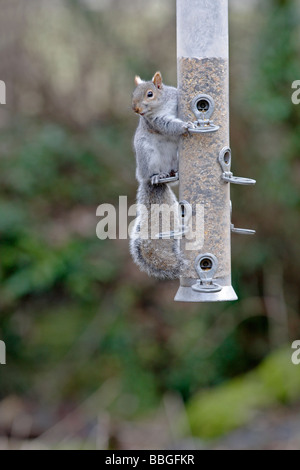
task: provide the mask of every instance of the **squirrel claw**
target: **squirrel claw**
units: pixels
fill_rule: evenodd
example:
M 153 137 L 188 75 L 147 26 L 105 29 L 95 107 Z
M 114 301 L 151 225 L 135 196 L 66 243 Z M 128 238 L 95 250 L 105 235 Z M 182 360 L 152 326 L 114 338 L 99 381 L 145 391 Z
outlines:
M 153 175 L 151 178 L 151 184 L 154 185 L 159 184 L 160 175 L 156 174 L 158 175 Z
M 160 173 L 162 174 L 157 174 L 152 176 L 151 179 L 151 183 L 152 185 L 156 185 L 159 184 L 161 179 L 164 179 L 170 177 L 170 174 L 168 173 Z
M 184 134 L 182 135 L 186 137 L 190 136 L 190 130 L 194 129 L 196 128 L 196 124 L 190 121 L 185 123 L 185 128 L 186 130 Z
M 187 127 L 188 131 L 190 129 L 194 129 L 196 128 L 196 124 L 193 122 L 189 121 L 188 123 L 187 121 Z

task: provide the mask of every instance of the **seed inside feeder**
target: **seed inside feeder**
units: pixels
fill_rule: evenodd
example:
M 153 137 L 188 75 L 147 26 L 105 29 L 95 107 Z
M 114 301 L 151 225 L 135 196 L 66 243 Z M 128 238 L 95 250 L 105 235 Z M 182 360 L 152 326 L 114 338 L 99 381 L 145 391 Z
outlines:
M 229 145 L 228 75 L 228 60 L 220 58 L 207 58 L 203 59 L 182 57 L 178 59 L 179 115 L 182 120 L 195 121 L 195 116 L 192 104 L 199 93 L 208 95 L 214 100 L 215 108 L 211 120 L 197 124 L 198 126 L 208 128 L 212 121 L 221 128 L 215 133 L 194 134 L 182 140 L 179 151 L 180 169 L 180 199 L 189 201 L 195 210 L 195 204 L 204 204 L 204 245 L 201 249 L 201 253 L 212 253 L 218 258 L 218 268 L 217 277 L 231 279 L 231 255 L 229 247 L 231 242 L 229 201 L 230 203 L 229 185 L 220 184 L 221 168 L 218 162 L 218 156 L 222 148 Z M 184 275 L 188 283 L 190 278 L 197 279 L 198 275 L 194 267 L 195 258 L 199 255 L 199 250 L 186 250 L 185 255 L 190 263 Z M 209 100 L 201 99 L 196 105 L 197 109 L 205 114 L 210 108 Z M 187 245 L 187 241 L 183 239 L 182 246 L 184 250 Z

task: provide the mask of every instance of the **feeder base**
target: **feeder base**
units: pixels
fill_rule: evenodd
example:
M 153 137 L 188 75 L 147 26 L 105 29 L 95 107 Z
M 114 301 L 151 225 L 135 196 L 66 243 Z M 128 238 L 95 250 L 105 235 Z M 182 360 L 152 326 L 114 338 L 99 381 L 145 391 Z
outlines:
M 232 286 L 223 286 L 219 292 L 211 293 L 204 293 L 198 292 L 192 289 L 192 287 L 186 287 L 180 286 L 180 287 L 175 297 L 175 302 L 213 302 L 232 301 L 236 301 L 238 298 Z

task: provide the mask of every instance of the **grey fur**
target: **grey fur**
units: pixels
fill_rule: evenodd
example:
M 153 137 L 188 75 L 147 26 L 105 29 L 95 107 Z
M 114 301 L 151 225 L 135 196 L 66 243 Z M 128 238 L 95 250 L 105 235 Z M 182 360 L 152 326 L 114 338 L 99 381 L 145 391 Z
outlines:
M 145 182 L 140 184 L 137 197 L 138 203 L 144 205 L 147 209 L 147 215 L 148 221 L 144 220 L 142 214 L 138 213 L 133 232 L 131 235 L 130 246 L 130 250 L 134 261 L 142 271 L 147 273 L 148 275 L 162 280 L 167 279 L 171 280 L 179 278 L 185 265 L 185 261 L 180 251 L 179 240 L 167 239 L 160 239 L 154 240 L 150 238 L 150 232 L 148 239 L 144 240 L 139 237 L 143 223 L 147 223 L 150 228 L 151 207 L 154 203 L 159 205 L 166 204 L 171 206 L 177 203 L 176 198 L 169 186 L 165 184 L 152 185 L 151 182 Z M 170 229 L 174 229 L 174 222 Z
M 133 110 L 141 116 L 134 138 L 134 145 L 137 166 L 136 177 L 139 183 L 139 188 L 137 196 L 137 202 L 144 205 L 147 209 L 147 215 L 139 213 L 135 223 L 134 229 L 130 243 L 130 249 L 133 259 L 140 269 L 149 275 L 161 279 L 178 279 L 183 270 L 185 262 L 180 251 L 179 241 L 170 239 L 151 239 L 150 234 L 147 240 L 138 237 L 144 227 L 151 227 L 151 210 L 153 206 L 165 204 L 172 206 L 177 204 L 176 197 L 167 184 L 158 184 L 160 178 L 168 177 L 172 173 L 178 171 L 178 149 L 179 139 L 181 135 L 187 134 L 187 129 L 193 124 L 184 122 L 177 118 L 178 110 L 178 89 L 163 85 L 161 75 L 158 71 L 151 81 L 144 82 L 140 78 L 136 77 L 137 86 L 133 94 L 132 103 Z M 171 230 L 175 228 L 175 220 L 173 220 Z
M 178 96 L 176 88 L 164 85 L 159 89 L 150 81 L 148 82 L 142 82 L 136 89 L 133 95 L 133 108 L 139 110 L 141 115 L 134 139 L 134 145 L 137 166 L 136 175 L 138 182 L 148 181 L 155 175 L 169 175 L 171 171 L 178 171 L 178 157 L 177 153 L 179 140 L 180 136 L 186 134 L 190 123 L 186 123 L 177 118 L 178 108 Z M 155 98 L 151 101 L 147 100 L 146 94 L 148 90 L 155 92 Z

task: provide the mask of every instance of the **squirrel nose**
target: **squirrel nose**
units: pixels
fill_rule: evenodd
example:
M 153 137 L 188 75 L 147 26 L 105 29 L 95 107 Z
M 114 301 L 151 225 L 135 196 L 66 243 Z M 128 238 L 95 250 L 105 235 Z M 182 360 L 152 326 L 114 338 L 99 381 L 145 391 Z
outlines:
M 140 114 L 142 111 L 140 107 L 133 105 L 132 108 L 134 112 Z

